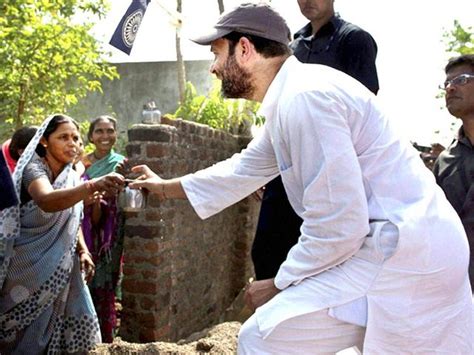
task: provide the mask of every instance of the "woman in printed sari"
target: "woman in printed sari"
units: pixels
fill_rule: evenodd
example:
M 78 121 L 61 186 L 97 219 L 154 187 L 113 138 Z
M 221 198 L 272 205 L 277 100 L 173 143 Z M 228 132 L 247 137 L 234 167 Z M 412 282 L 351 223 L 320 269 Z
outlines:
M 119 219 L 116 196 L 101 198 L 92 204 L 85 207 L 84 216 L 82 227 L 86 243 L 93 256 L 93 260 L 96 265 L 96 273 L 89 285 L 90 290 L 99 320 L 103 342 L 112 342 L 117 323 L 116 300 L 116 292 L 119 279 L 121 273 L 123 242 L 122 234 L 118 231 Z M 113 172 L 126 158 L 113 150 L 117 137 L 117 124 L 114 118 L 104 115 L 97 118 L 91 122 L 88 134 L 88 139 L 95 147 L 94 151 L 86 156 L 83 160 L 86 170 L 83 179 L 97 178 Z
M 13 180 L 20 204 L 0 211 L 0 354 L 85 353 L 101 340 L 97 318 L 84 278 L 89 280 L 93 275 L 94 264 L 79 229 L 83 200 L 93 199 L 104 193 L 115 194 L 123 187 L 123 177 L 116 174 L 82 183 L 71 165 L 78 153 L 79 132 L 77 123 L 69 117 L 62 115 L 52 115 L 42 124 L 19 160 L 13 176 Z

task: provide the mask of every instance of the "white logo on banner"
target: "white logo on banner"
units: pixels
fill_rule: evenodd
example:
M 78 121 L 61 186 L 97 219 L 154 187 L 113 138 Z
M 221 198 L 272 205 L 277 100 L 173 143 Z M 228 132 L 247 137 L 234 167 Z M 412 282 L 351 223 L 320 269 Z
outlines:
M 122 29 L 122 37 L 124 42 L 127 47 L 131 48 L 135 39 L 140 25 L 143 17 L 143 10 L 139 9 L 128 16 L 124 22 Z

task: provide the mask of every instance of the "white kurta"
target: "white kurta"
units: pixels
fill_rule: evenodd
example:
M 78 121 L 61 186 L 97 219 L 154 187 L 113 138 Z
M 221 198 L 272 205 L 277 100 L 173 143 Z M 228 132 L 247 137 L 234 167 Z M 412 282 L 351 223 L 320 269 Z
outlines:
M 364 352 L 369 353 L 412 351 L 467 353 L 472 352 L 472 303 L 467 271 L 469 253 L 467 241 L 462 224 L 429 171 L 409 143 L 401 141 L 373 95 L 362 85 L 347 75 L 325 66 L 300 63 L 291 56 L 283 65 L 266 93 L 260 112 L 266 119 L 264 130 L 243 152 L 202 171 L 183 177 L 182 183 L 188 198 L 201 219 L 208 217 L 244 198 L 280 173 L 291 205 L 303 220 L 299 241 L 290 251 L 275 279 L 275 285 L 284 291 L 257 310 L 258 323 L 263 334 L 269 334 L 281 321 L 300 315 L 328 308 L 333 317 L 367 327 Z

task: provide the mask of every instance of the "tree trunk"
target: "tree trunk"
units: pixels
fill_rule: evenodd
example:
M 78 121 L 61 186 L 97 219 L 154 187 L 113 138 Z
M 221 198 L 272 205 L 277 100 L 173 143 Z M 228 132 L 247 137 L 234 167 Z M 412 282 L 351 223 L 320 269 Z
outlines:
M 15 129 L 20 129 L 23 125 L 23 118 L 26 99 L 27 94 L 28 90 L 28 85 L 27 81 L 25 81 L 20 84 L 20 97 L 18 103 L 17 110 L 17 114 L 14 121 L 15 123 Z
M 178 76 L 178 82 L 180 102 L 184 102 L 185 92 L 186 76 L 184 62 L 181 50 L 181 40 L 180 36 L 181 26 L 176 27 L 176 36 L 175 34 L 176 42 L 177 68 Z M 177 12 L 182 13 L 182 0 L 177 0 Z
M 221 14 L 225 11 L 224 8 L 224 0 L 218 0 L 219 12 Z

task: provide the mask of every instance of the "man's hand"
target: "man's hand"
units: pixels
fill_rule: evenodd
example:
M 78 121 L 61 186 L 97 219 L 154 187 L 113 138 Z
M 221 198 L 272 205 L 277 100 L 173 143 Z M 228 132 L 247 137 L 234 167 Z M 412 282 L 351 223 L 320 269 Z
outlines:
M 131 168 L 131 171 L 134 173 L 140 174 L 140 175 L 137 180 L 144 180 L 146 179 L 158 177 L 158 175 L 151 170 L 148 166 L 144 165 L 139 165 Z
M 270 279 L 257 281 L 252 282 L 247 286 L 244 298 L 246 303 L 248 307 L 254 310 L 267 302 L 282 290 L 280 290 L 274 286 L 274 278 Z
M 129 187 L 134 189 L 139 188 L 143 188 L 147 189 L 151 193 L 157 194 L 160 200 L 164 200 L 167 198 L 164 194 L 164 180 L 162 179 L 156 174 L 146 165 L 140 165 L 132 168 L 132 172 L 141 174 L 138 178 L 129 183 Z

